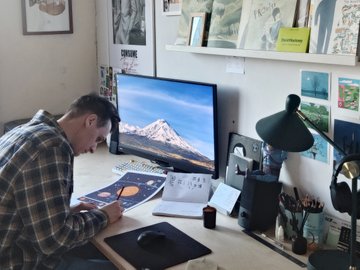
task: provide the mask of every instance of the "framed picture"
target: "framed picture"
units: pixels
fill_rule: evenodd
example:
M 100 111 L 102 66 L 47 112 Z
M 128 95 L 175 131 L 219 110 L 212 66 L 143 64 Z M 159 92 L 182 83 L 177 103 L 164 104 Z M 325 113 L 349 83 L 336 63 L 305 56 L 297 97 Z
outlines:
M 163 9 L 162 7 L 163 14 L 168 16 L 175 15 L 181 15 L 181 4 L 182 0 L 162 0 L 163 2 Z
M 204 30 L 206 17 L 206 13 L 192 13 L 190 22 L 189 33 L 188 45 L 193 46 L 202 46 L 204 34 Z
M 22 10 L 23 34 L 26 35 L 35 35 L 58 34 L 66 34 L 73 33 L 72 6 L 71 0 L 55 0 L 51 1 L 45 0 L 21 0 Z

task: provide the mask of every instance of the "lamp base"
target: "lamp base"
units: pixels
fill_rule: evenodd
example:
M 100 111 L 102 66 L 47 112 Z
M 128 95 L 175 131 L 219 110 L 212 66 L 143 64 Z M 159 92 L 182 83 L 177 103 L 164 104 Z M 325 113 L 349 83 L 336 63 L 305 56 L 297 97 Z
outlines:
M 350 265 L 350 254 L 339 250 L 320 250 L 316 251 L 309 256 L 307 267 L 308 270 L 348 270 Z M 360 260 L 356 257 L 356 269 L 360 269 Z

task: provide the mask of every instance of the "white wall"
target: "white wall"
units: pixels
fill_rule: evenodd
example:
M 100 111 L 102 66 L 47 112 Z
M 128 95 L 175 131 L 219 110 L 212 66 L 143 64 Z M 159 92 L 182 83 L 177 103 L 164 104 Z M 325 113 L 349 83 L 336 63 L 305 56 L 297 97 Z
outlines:
M 35 35 L 23 36 L 22 31 L 21 0 L 1 0 L 0 19 L 0 131 L 2 135 L 4 122 L 31 116 L 40 108 L 45 109 L 54 114 L 64 112 L 72 100 L 81 95 L 97 90 L 96 51 L 95 18 L 95 0 L 72 0 L 74 34 L 56 35 Z
M 161 1 L 155 1 L 156 56 L 157 70 L 157 76 L 216 83 L 218 87 L 219 125 L 221 174 L 224 178 L 227 151 L 228 133 L 232 131 L 254 138 L 259 139 L 255 129 L 255 124 L 259 119 L 284 109 L 287 95 L 293 93 L 300 95 L 300 69 L 324 71 L 332 73 L 332 103 L 334 108 L 336 101 L 336 79 L 338 75 L 358 75 L 358 67 L 346 67 L 342 66 L 256 59 L 245 59 L 245 74 L 226 73 L 226 66 L 228 62 L 227 57 L 206 55 L 169 51 L 164 47 L 168 44 L 174 44 L 177 32 L 179 16 L 166 16 L 161 13 Z M 347 214 L 340 214 L 332 208 L 329 189 L 332 172 L 331 165 L 300 157 L 299 153 L 289 153 L 289 157 L 282 170 L 280 178 L 285 185 L 287 191 L 291 191 L 293 186 L 298 186 L 301 195 L 307 194 L 320 197 L 325 203 L 326 209 L 329 213 L 344 219 L 350 219 Z M 102 36 L 106 31 L 106 13 L 102 12 L 103 18 L 98 18 L 98 31 L 102 30 Z M 102 0 L 97 0 L 97 10 L 103 10 L 105 4 Z M 103 56 L 102 63 L 106 65 L 106 53 L 98 52 Z M 98 40 L 99 43 L 104 43 L 102 48 L 106 48 L 107 40 Z M 332 114 L 331 124 L 335 116 Z

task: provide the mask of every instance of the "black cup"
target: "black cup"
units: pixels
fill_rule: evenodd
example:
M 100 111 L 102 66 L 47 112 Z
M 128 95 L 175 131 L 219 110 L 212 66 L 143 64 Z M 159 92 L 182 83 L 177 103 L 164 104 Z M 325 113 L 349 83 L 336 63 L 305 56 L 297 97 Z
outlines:
M 203 221 L 204 227 L 210 229 L 214 229 L 216 226 L 216 208 L 209 206 L 207 206 L 203 208 Z

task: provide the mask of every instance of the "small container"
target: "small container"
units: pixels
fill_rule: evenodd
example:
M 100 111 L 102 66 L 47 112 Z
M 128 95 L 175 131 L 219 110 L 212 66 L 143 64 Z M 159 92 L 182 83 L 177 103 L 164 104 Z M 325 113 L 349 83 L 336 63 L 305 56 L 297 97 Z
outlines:
M 203 223 L 204 227 L 210 229 L 214 229 L 216 226 L 216 212 L 217 212 L 216 208 L 209 206 L 207 206 L 203 208 Z

